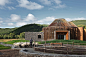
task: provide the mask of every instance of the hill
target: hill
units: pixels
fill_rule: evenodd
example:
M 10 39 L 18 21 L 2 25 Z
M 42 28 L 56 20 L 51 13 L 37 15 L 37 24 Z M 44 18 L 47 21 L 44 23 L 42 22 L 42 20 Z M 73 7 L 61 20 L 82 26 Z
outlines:
M 15 30 L 16 29 L 18 28 L 0 28 L 0 35 L 9 34 L 10 32 Z
M 15 30 L 11 32 L 17 35 L 18 35 L 23 32 L 38 32 L 42 31 L 43 26 L 44 27 L 47 27 L 49 25 L 43 24 L 44 25 L 38 24 L 29 24 L 25 25 L 16 29 L 17 30 Z
M 43 26 L 44 27 L 47 27 L 49 25 L 43 24 L 44 25 L 38 24 L 28 24 L 20 27 L 14 28 L 0 28 L 0 35 L 3 35 L 13 33 L 17 35 L 18 35 L 23 32 L 38 32 L 42 31 Z
M 76 20 L 72 21 L 72 22 L 79 27 L 84 27 L 86 30 L 86 20 Z

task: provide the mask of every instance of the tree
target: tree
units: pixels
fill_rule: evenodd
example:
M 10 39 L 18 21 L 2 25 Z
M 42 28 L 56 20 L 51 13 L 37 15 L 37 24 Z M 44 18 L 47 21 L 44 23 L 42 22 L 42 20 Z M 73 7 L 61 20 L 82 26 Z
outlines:
M 15 35 L 16 40 L 17 39 L 20 38 L 20 35 Z
M 15 34 L 14 33 L 10 33 L 10 38 L 12 38 L 10 39 L 15 38 Z
M 7 35 L 4 35 L 3 38 L 6 39 L 7 39 Z
M 3 39 L 3 37 L 4 36 L 0 35 L 0 39 Z
M 25 38 L 25 32 L 21 32 L 23 33 L 20 33 L 20 38 Z

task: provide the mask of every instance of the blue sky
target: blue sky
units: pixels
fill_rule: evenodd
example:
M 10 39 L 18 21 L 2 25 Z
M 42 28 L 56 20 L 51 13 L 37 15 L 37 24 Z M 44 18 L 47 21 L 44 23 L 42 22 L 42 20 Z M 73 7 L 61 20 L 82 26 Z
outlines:
M 49 24 L 56 19 L 61 18 L 63 18 L 67 20 L 67 21 L 78 20 L 86 20 L 86 0 L 0 0 L 0 28 L 8 28 L 19 27 L 24 25 L 33 23 L 42 24 Z

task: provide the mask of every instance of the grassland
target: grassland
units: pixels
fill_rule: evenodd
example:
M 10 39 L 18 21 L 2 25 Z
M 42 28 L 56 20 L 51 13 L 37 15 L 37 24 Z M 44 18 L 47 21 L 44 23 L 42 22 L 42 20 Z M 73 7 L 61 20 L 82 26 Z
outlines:
M 11 44 L 19 42 L 29 42 L 29 40 L 11 40 L 13 41 L 4 42 L 4 44 Z
M 74 42 L 75 43 L 79 43 L 79 45 L 86 45 L 86 41 L 76 40 L 52 40 L 50 41 L 46 41 L 46 44 L 47 43 L 57 43 L 62 42 L 64 44 L 68 44 L 66 43 L 72 44 Z M 29 40 L 23 40 L 25 39 L 21 40 L 15 40 L 4 42 L 6 44 L 12 44 L 16 42 L 29 42 Z M 45 41 L 41 41 L 37 43 L 41 44 L 44 44 L 45 42 Z
M 58 43 L 62 42 L 64 44 L 68 44 L 66 43 L 70 44 L 74 43 L 78 43 L 79 45 L 86 45 L 85 42 L 86 44 L 86 41 L 76 40 L 54 40 L 50 41 L 46 41 L 46 42 L 47 43 Z M 42 41 L 37 43 L 41 44 L 44 44 L 45 42 L 45 41 Z
M 7 49 L 11 49 L 11 47 L 3 46 L 5 45 L 0 45 L 0 50 Z
M 71 22 L 73 22 L 73 23 L 77 25 L 77 26 L 83 24 L 81 25 L 86 25 L 86 20 L 76 20 Z

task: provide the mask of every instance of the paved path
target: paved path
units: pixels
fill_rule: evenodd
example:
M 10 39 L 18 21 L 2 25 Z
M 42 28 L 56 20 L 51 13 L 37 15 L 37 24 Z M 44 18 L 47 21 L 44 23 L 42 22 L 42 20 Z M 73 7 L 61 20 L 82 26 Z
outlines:
M 14 45 L 10 44 L 5 44 L 2 42 L 0 42 L 1 45 L 8 46 L 12 47 Z

